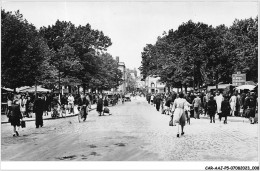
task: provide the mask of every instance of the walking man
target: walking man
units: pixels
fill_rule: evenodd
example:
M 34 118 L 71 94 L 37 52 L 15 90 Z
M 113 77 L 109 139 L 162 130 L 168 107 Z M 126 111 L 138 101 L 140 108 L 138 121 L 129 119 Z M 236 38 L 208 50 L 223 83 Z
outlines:
M 40 125 L 42 128 L 43 124 L 43 112 L 45 107 L 45 103 L 43 99 L 42 94 L 39 94 L 37 99 L 36 99 L 34 104 L 34 108 L 35 118 L 36 116 L 35 122 L 36 128 L 39 128 Z
M 193 101 L 194 111 L 194 115 L 195 119 L 200 119 L 199 113 L 199 109 L 201 105 L 201 97 L 200 99 L 199 94 L 196 94 L 196 97 Z
M 215 122 L 215 114 L 217 109 L 217 105 L 215 100 L 214 100 L 213 96 L 210 96 L 210 99 L 207 104 L 207 110 L 210 117 L 210 123 L 212 123 L 212 120 L 214 124 Z

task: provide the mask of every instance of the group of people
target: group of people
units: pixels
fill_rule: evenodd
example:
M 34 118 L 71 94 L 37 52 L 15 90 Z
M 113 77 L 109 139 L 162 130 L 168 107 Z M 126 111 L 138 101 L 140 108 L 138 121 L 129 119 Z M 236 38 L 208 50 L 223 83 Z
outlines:
M 55 111 L 57 113 L 57 117 L 61 116 L 62 118 L 68 114 L 74 114 L 76 109 L 84 112 L 83 117 L 83 121 L 85 121 L 87 117 L 89 109 L 91 109 L 91 104 L 96 103 L 97 107 L 96 109 L 100 116 L 105 113 L 103 108 L 108 108 L 109 104 L 117 104 L 119 100 L 124 101 L 124 95 L 114 94 L 112 99 L 109 99 L 107 94 L 97 94 L 97 99 L 87 93 L 85 95 L 83 92 L 78 95 L 72 96 L 74 95 L 70 93 L 66 95 L 62 95 L 59 99 L 59 96 L 48 92 L 45 94 L 38 93 L 36 97 L 28 92 L 23 94 L 21 93 L 9 94 L 7 97 L 7 101 L 8 109 L 6 113 L 9 121 L 13 127 L 13 136 L 19 136 L 17 129 L 21 124 L 21 121 L 24 120 L 24 117 L 32 117 L 32 113 L 35 113 L 35 124 L 36 128 L 43 127 L 43 115 L 48 115 L 51 113 L 52 116 Z
M 181 135 L 184 134 L 183 130 L 185 125 L 186 119 L 188 123 L 191 117 L 196 119 L 200 119 L 200 115 L 209 115 L 210 123 L 215 123 L 215 115 L 218 114 L 220 122 L 224 117 L 224 124 L 227 124 L 227 116 L 241 116 L 249 118 L 251 124 L 254 124 L 254 120 L 257 109 L 257 96 L 254 92 L 242 93 L 235 92 L 232 94 L 226 94 L 224 95 L 218 91 L 213 93 L 209 92 L 200 92 L 192 93 L 194 92 L 189 92 L 185 94 L 182 92 L 178 93 L 172 92 L 166 94 L 162 93 L 150 93 L 146 95 L 148 103 L 155 106 L 157 111 L 161 110 L 162 114 L 168 114 L 173 116 L 173 120 L 180 125 L 182 130 Z M 179 128 L 177 135 L 179 138 Z

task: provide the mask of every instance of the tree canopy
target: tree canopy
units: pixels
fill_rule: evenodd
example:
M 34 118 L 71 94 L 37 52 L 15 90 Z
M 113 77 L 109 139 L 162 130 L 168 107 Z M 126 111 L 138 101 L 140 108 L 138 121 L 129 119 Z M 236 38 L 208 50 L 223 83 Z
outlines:
M 189 21 L 180 25 L 177 30 L 170 30 L 159 37 L 154 45 L 148 44 L 145 46 L 141 54 L 142 58 L 142 62 L 140 68 L 139 68 L 144 79 L 148 76 L 159 76 L 166 85 L 176 87 L 183 86 L 199 86 L 204 84 L 207 85 L 213 85 L 219 82 L 228 83 L 232 83 L 232 74 L 235 72 L 240 71 L 247 74 L 247 79 L 257 82 L 257 72 L 258 68 L 257 64 L 257 55 L 258 51 L 257 47 L 258 39 L 257 40 L 258 31 L 257 16 L 255 19 L 235 20 L 232 26 L 228 27 L 222 25 L 215 27 L 200 22 L 196 23 Z
M 76 26 L 70 22 L 57 20 L 54 25 L 46 27 L 41 27 L 38 31 L 33 24 L 28 23 L 18 11 L 13 14 L 2 9 L 1 12 L 1 26 L 2 40 L 1 44 L 2 52 L 2 77 L 2 86 L 13 88 L 24 86 L 31 86 L 35 84 L 41 84 L 50 88 L 57 88 L 59 84 L 72 86 L 81 85 L 85 88 L 90 88 L 109 89 L 117 87 L 121 82 L 122 73 L 118 68 L 116 60 L 109 54 L 104 52 L 112 45 L 111 39 L 102 32 L 91 28 L 90 24 Z

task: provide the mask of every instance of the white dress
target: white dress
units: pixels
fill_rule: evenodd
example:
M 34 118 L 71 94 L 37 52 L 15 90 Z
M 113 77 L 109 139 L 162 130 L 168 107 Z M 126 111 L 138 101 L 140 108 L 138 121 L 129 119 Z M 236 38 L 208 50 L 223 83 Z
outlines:
M 173 122 L 176 123 L 183 122 L 185 123 L 186 118 L 184 112 L 186 110 L 188 110 L 189 106 L 187 101 L 185 101 L 187 100 L 182 98 L 179 98 L 175 99 L 175 100 L 173 104 L 172 111 L 173 113 L 174 111 L 173 116 Z M 180 122 L 180 120 L 182 117 L 183 119 Z
M 217 113 L 221 113 L 221 104 L 224 99 L 222 95 L 219 95 L 215 97 L 215 98 L 217 105 Z
M 25 112 L 26 110 L 26 101 L 28 100 L 24 99 L 20 99 L 20 110 L 21 112 Z M 22 104 L 23 104 L 23 105 L 22 106 Z
M 236 96 L 232 96 L 230 99 L 230 103 L 231 111 L 236 111 L 236 100 L 237 100 Z

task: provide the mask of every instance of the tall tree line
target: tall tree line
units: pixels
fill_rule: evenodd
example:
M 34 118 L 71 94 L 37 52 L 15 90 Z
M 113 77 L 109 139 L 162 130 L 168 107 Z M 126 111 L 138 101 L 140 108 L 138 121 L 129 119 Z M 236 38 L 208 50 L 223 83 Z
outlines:
M 2 86 L 12 88 L 17 88 L 22 86 L 43 85 L 49 88 L 56 89 L 62 86 L 76 86 L 81 85 L 84 89 L 91 88 L 102 90 L 108 90 L 112 88 L 116 88 L 122 81 L 122 73 L 118 68 L 116 60 L 110 54 L 106 53 L 107 48 L 112 45 L 111 39 L 102 32 L 91 28 L 90 24 L 76 26 L 70 22 L 62 21 L 57 20 L 54 25 L 46 27 L 42 27 L 38 30 L 31 24 L 17 11 L 14 14 L 3 9 L 1 11 L 1 29 L 2 39 L 1 43 L 2 53 L 1 65 L 2 69 L 1 73 Z
M 214 27 L 200 22 L 196 23 L 189 21 L 180 25 L 176 31 L 172 29 L 157 38 L 156 44 L 147 44 L 144 48 L 141 54 L 142 58 L 142 62 L 140 68 L 139 68 L 144 79 L 149 76 L 159 76 L 162 82 L 166 83 L 167 86 L 178 87 L 199 87 L 202 85 L 216 85 L 220 82 L 225 83 L 232 83 L 232 74 L 238 71 L 247 74 L 247 80 L 258 81 L 258 30 L 258 17 L 241 20 L 235 20 L 232 26 L 228 27 L 221 25 Z

